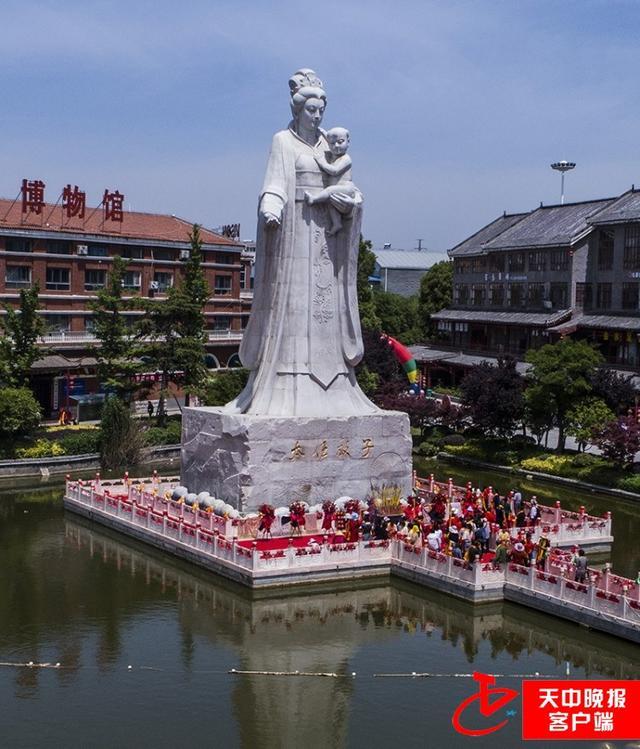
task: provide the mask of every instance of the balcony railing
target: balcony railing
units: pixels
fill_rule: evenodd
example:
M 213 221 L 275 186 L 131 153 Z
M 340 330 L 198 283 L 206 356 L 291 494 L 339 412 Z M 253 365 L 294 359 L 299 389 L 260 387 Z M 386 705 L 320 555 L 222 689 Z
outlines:
M 46 334 L 39 340 L 42 344 L 46 345 L 67 343 L 72 344 L 78 343 L 83 344 L 99 342 L 93 332 L 87 331 L 58 331 Z M 231 330 L 222 330 L 218 331 L 212 330 L 206 331 L 209 341 L 228 340 L 233 341 L 235 340 L 240 341 L 243 335 L 243 331 Z

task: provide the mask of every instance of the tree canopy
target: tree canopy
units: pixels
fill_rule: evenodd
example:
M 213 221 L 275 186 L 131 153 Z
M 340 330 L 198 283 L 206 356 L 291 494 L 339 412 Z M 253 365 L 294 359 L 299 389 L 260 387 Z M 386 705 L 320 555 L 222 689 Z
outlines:
M 524 395 L 528 404 L 545 405 L 558 431 L 558 449 L 562 451 L 565 447 L 566 439 L 567 413 L 582 399 L 591 394 L 592 388 L 591 382 L 597 368 L 603 361 L 603 356 L 587 342 L 566 338 L 527 353 L 526 359 L 532 366 L 527 376 L 529 384 Z
M 98 363 L 98 372 L 103 385 L 112 391 L 122 393 L 130 392 L 133 387 L 132 375 L 137 370 L 133 333 L 124 314 L 132 306 L 123 297 L 123 284 L 128 263 L 119 256 L 115 256 L 108 274 L 106 286 L 98 291 L 96 299 L 89 302 L 88 306 L 92 310 L 93 332 L 101 344 L 93 349 Z
M 515 359 L 511 357 L 498 358 L 497 366 L 484 362 L 471 368 L 460 384 L 462 403 L 466 408 L 475 426 L 481 428 L 488 434 L 506 437 L 511 435 L 523 418 L 524 410 L 524 378 L 517 372 Z
M 421 280 L 418 305 L 425 336 L 429 338 L 435 336 L 435 327 L 431 319 L 431 315 L 440 310 L 451 305 L 453 294 L 453 262 L 445 260 L 434 264 L 424 275 Z
M 0 316 L 0 381 L 5 385 L 19 387 L 28 384 L 32 365 L 44 355 L 44 351 L 37 343 L 45 332 L 46 326 L 43 318 L 39 313 L 39 286 L 36 281 L 30 288 L 21 290 L 18 310 L 9 304 L 4 304 L 5 315 Z

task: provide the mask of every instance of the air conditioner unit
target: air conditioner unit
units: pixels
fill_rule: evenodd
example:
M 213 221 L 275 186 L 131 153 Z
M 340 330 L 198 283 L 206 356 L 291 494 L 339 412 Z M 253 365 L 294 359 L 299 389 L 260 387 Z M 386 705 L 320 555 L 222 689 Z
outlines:
M 182 249 L 184 250 L 180 250 L 179 257 L 180 260 L 185 260 L 183 261 L 189 260 L 190 256 L 190 251 L 187 249 Z
M 76 248 L 77 255 L 88 255 L 88 246 L 83 244 L 78 244 Z

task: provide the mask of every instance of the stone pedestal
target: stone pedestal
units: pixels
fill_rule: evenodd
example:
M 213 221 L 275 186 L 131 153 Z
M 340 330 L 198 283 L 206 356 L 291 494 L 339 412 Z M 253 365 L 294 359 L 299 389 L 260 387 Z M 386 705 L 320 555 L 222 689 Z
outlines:
M 287 505 L 296 498 L 313 504 L 346 495 L 364 499 L 376 485 L 398 485 L 404 497 L 410 492 L 412 472 L 411 451 L 412 446 L 408 416 L 399 412 L 383 412 L 371 415 L 344 417 L 305 417 L 279 418 L 227 413 L 219 408 L 184 408 L 182 440 L 182 482 L 192 492 L 207 491 L 242 511 L 254 510 L 264 502 L 277 506 Z

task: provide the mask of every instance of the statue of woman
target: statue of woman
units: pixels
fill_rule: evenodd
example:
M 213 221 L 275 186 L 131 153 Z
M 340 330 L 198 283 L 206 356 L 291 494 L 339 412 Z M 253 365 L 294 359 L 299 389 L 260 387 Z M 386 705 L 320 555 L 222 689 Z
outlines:
M 311 69 L 300 69 L 289 81 L 293 119 L 288 128 L 274 135 L 263 188 L 259 198 L 254 302 L 251 315 L 239 352 L 242 364 L 251 371 L 248 384 L 236 400 L 224 407 L 226 411 L 276 417 L 361 415 L 379 412 L 357 385 L 353 369 L 364 355 L 357 302 L 356 279 L 362 204 L 362 195 L 356 188 L 347 193 L 332 193 L 328 202 L 307 203 L 304 193 L 319 194 L 331 181 L 314 158 L 329 149 L 321 124 L 326 104 L 326 95 L 322 83 Z M 333 235 L 330 206 L 342 213 L 342 228 Z

